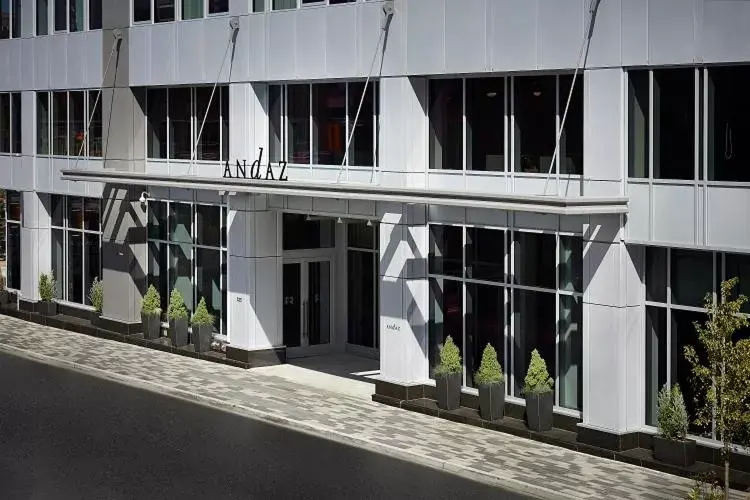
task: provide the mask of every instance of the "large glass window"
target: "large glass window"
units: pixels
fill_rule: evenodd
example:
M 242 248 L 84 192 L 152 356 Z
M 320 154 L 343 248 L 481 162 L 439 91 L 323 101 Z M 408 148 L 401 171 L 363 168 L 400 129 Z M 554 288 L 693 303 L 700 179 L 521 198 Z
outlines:
M 103 153 L 103 142 L 102 105 L 99 91 L 59 91 L 57 92 L 36 92 L 36 101 L 37 154 L 43 155 L 50 154 L 61 156 L 80 156 L 101 157 Z
M 52 92 L 52 141 L 53 147 L 51 152 L 55 155 L 68 156 L 68 97 L 67 92 Z
M 191 19 L 195 19 L 203 17 L 204 11 L 203 0 L 182 0 L 182 19 L 187 20 Z
M 87 144 L 88 148 L 88 155 L 94 157 L 101 157 L 103 153 L 103 132 L 102 105 L 100 91 L 88 91 L 88 108 L 86 119 L 90 120 L 88 130 Z
M 10 153 L 21 154 L 22 134 L 21 118 L 22 114 L 21 99 L 21 93 L 0 93 L 0 153 Z
M 653 162 L 654 178 L 663 179 L 695 179 L 695 173 L 695 70 L 691 68 L 653 71 L 653 120 L 654 124 L 653 151 Z
M 154 22 L 158 23 L 163 22 L 169 22 L 175 20 L 175 0 L 154 0 Z
M 649 174 L 649 145 L 650 135 L 649 88 L 649 71 L 629 71 L 628 102 L 628 154 L 629 176 L 637 178 L 647 178 Z
M 368 225 L 363 222 L 352 222 L 347 224 L 347 299 L 348 343 L 377 349 L 379 345 L 379 277 L 378 266 L 379 260 L 378 225 Z
M 50 116 L 49 93 L 45 92 L 38 92 L 37 94 L 37 154 L 44 155 L 50 154 L 50 147 L 49 143 L 50 137 Z
M 69 154 L 73 156 L 85 155 L 84 143 L 85 131 L 85 120 L 84 116 L 85 110 L 85 92 L 76 92 L 69 92 L 69 105 L 68 109 L 69 113 L 68 125 L 69 143 Z
M 55 31 L 65 31 L 68 29 L 67 14 L 67 0 L 54 0 L 54 27 Z
M 15 290 L 20 290 L 21 286 L 21 239 L 22 214 L 22 193 L 15 191 L 5 191 L 5 224 L 6 246 L 5 250 L 6 258 L 6 284 L 7 288 Z
M 101 278 L 101 201 L 97 198 L 84 198 L 51 194 L 49 210 L 51 214 L 52 238 L 52 271 L 57 281 L 57 299 L 80 304 L 90 305 L 89 291 L 94 278 Z
M 747 140 L 750 135 L 750 125 L 746 119 L 750 112 L 750 96 L 747 91 L 750 86 L 750 66 L 737 66 L 733 67 L 712 67 L 708 69 L 708 125 L 707 129 L 708 153 L 708 180 L 750 182 L 750 151 Z
M 89 0 L 89 29 L 94 30 L 98 29 L 102 29 L 102 0 Z
M 138 22 L 151 21 L 151 4 L 152 0 L 133 0 L 133 21 Z
M 429 356 L 431 377 L 438 359 L 438 348 L 447 335 L 452 335 L 464 357 L 464 384 L 472 387 L 472 378 L 481 361 L 481 353 L 488 343 L 494 346 L 506 373 L 508 395 L 520 397 L 531 351 L 538 348 L 556 382 L 556 405 L 580 411 L 582 403 L 582 241 L 580 237 L 569 235 L 533 233 L 511 230 L 456 226 L 430 225 L 429 262 L 430 291 Z
M 514 92 L 515 102 L 514 113 L 515 125 L 516 165 L 517 171 L 535 173 L 547 173 L 550 169 L 555 148 L 556 134 L 556 113 L 557 108 L 556 77 L 552 76 L 531 76 L 514 78 Z
M 226 240 L 220 236 L 225 232 L 226 220 L 226 206 L 179 202 L 150 200 L 148 204 L 147 228 L 148 238 L 148 283 L 154 285 L 161 294 L 162 308 L 166 311 L 171 291 L 175 289 L 180 291 L 189 311 L 193 311 L 201 298 L 205 298 L 209 311 L 215 318 L 214 326 L 217 332 L 226 334 L 226 265 L 227 261 Z
M 21 14 L 20 0 L 0 0 L 0 39 L 20 38 Z
M 10 39 L 10 23 L 11 19 L 10 4 L 10 0 L 0 0 L 0 39 Z
M 466 80 L 466 121 L 467 169 L 479 171 L 505 171 L 505 78 L 478 78 Z
M 429 165 L 431 169 L 456 170 L 462 169 L 463 161 L 463 81 L 459 79 L 437 79 L 429 81 Z
M 69 0 L 69 28 L 70 32 L 81 31 L 84 29 L 84 0 Z
M 293 164 L 312 164 L 366 166 L 374 166 L 377 155 L 376 137 L 377 123 L 377 82 L 370 82 L 366 90 L 363 82 L 344 83 L 273 85 L 269 86 L 269 161 L 287 161 Z M 349 154 L 345 155 L 347 141 L 351 138 Z
M 177 2 L 174 0 L 131 0 L 133 11 L 133 22 L 137 23 L 153 21 L 157 23 L 174 21 L 178 19 L 187 20 L 203 18 L 207 15 L 215 15 L 229 12 L 229 0 L 180 0 Z M 179 10 L 176 8 L 179 3 Z
M 36 0 L 36 35 L 39 36 L 48 35 L 49 31 L 49 0 Z
M 191 101 L 191 89 L 187 87 L 180 87 L 178 88 L 169 88 L 168 93 L 169 141 L 169 157 L 175 159 L 191 159 L 192 140 L 191 127 L 192 122 Z
M 283 250 L 301 250 L 306 249 L 329 248 L 334 247 L 335 227 L 333 219 L 328 218 L 322 219 L 313 219 L 300 214 L 284 213 L 282 221 L 283 230 L 282 233 L 282 244 Z

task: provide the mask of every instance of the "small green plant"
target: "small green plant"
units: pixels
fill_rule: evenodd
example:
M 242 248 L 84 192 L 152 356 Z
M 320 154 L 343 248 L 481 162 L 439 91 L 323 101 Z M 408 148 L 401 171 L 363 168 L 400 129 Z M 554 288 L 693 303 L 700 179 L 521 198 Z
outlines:
M 213 325 L 214 321 L 214 316 L 209 313 L 205 302 L 205 298 L 202 297 L 200 300 L 198 305 L 192 317 L 191 322 L 192 326 L 209 326 Z
M 89 293 L 89 298 L 91 303 L 95 309 L 97 313 L 101 314 L 103 306 L 104 295 L 103 288 L 103 281 L 99 280 L 98 277 L 95 277 L 91 285 Z
M 660 433 L 666 438 L 672 440 L 684 440 L 687 434 L 688 426 L 688 416 L 683 397 L 679 385 L 675 384 L 671 389 L 665 384 L 659 392 L 657 403 L 657 423 Z
M 45 273 L 41 273 L 39 279 L 39 283 L 38 288 L 39 296 L 42 301 L 49 302 L 53 301 L 56 295 L 56 283 L 54 277 L 50 274 Z
M 150 285 L 142 301 L 141 309 L 142 313 L 150 316 L 153 315 L 161 315 L 161 299 L 154 285 Z
M 724 500 L 724 492 L 713 474 L 699 474 L 694 478 L 695 482 L 694 485 L 688 493 L 687 500 Z
M 483 385 L 498 384 L 504 382 L 504 377 L 502 367 L 497 358 L 497 354 L 495 349 L 489 342 L 483 350 L 482 358 L 479 369 L 475 374 L 474 379 L 476 385 Z
M 554 382 L 548 373 L 546 363 L 539 353 L 537 349 L 534 349 L 531 354 L 530 362 L 524 382 L 524 393 L 529 394 L 541 394 L 551 392 L 554 386 Z
M 167 312 L 167 316 L 169 320 L 180 319 L 187 319 L 189 315 L 185 305 L 184 300 L 180 292 L 175 288 L 171 293 Z
M 452 337 L 448 336 L 446 339 L 444 344 L 440 346 L 440 362 L 435 370 L 435 374 L 442 375 L 456 373 L 461 373 L 463 370 L 461 356 L 458 348 L 453 341 Z

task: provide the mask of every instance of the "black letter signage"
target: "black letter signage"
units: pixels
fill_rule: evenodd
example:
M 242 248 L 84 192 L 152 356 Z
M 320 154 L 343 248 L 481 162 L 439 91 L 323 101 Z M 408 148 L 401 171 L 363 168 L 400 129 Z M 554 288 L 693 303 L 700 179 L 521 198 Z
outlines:
M 287 181 L 288 179 L 285 174 L 287 163 L 286 161 L 280 161 L 275 166 L 270 163 L 266 164 L 265 179 L 261 173 L 263 154 L 263 149 L 261 146 L 258 158 L 252 162 L 250 168 L 248 177 L 246 160 L 236 160 L 236 167 L 234 176 L 233 176 L 227 159 L 222 177 L 227 178 L 236 178 L 279 181 Z M 279 168 L 279 174 L 277 178 L 274 173 L 274 168 Z

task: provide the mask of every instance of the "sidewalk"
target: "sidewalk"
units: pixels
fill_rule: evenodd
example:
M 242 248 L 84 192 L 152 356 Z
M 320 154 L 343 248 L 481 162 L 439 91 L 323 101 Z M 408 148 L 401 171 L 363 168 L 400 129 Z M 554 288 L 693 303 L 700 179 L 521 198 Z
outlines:
M 42 326 L 0 315 L 0 351 L 23 356 L 190 400 L 283 425 L 299 430 L 448 471 L 543 498 L 632 499 L 684 499 L 692 481 L 686 479 L 592 456 L 501 433 L 439 419 L 378 404 L 365 397 L 344 395 L 313 386 L 302 386 L 286 378 L 275 376 L 272 371 L 256 369 L 245 370 Z

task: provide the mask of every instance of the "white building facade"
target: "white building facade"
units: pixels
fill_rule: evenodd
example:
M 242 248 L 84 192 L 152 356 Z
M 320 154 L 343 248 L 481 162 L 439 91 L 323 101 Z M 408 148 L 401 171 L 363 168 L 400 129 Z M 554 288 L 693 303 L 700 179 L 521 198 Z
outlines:
M 657 389 L 677 381 L 690 394 L 682 346 L 697 342 L 692 322 L 705 318 L 702 301 L 725 278 L 740 277 L 740 289 L 750 293 L 750 130 L 742 120 L 749 111 L 750 4 L 728 0 L 367 0 L 0 0 L 0 186 L 6 190 L 6 244 L 8 287 L 17 291 L 23 307 L 34 308 L 40 272 L 52 272 L 57 277 L 59 302 L 86 310 L 88 289 L 96 276 L 105 282 L 104 318 L 134 332 L 140 328 L 140 300 L 148 284 L 155 284 L 165 304 L 172 289 L 179 289 L 191 311 L 203 297 L 217 317 L 215 333 L 238 359 L 266 361 L 344 351 L 380 358 L 381 395 L 405 400 L 410 387 L 430 387 L 438 346 L 450 334 L 463 352 L 465 394 L 475 394 L 472 378 L 487 342 L 495 346 L 506 373 L 508 403 L 522 407 L 521 386 L 531 351 L 538 348 L 556 382 L 555 411 L 591 436 L 619 437 L 653 430 Z

